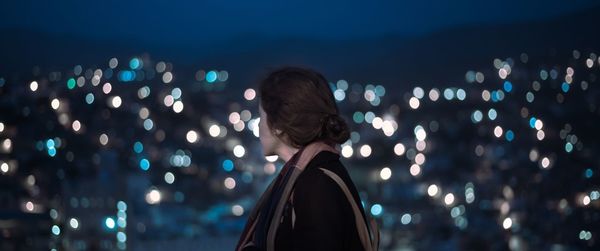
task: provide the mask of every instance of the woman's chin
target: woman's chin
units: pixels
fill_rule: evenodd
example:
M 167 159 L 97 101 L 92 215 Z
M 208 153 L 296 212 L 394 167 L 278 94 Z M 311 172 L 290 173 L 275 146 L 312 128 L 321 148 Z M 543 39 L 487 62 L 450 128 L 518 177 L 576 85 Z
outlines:
M 263 153 L 265 154 L 262 154 L 266 157 L 275 155 L 277 154 L 271 151 L 264 151 L 263 149 Z
M 275 154 L 273 153 L 269 149 L 265 149 L 267 148 L 263 146 L 262 148 L 263 154 L 265 157 L 270 156 Z

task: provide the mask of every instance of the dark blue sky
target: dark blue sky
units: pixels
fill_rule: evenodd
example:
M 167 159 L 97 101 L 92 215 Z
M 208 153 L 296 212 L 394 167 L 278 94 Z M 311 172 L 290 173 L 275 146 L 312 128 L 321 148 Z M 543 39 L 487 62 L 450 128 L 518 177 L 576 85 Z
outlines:
M 338 39 L 358 38 L 390 34 L 409 36 L 420 35 L 456 26 L 510 23 L 531 20 L 539 20 L 584 9 L 599 4 L 592 0 L 561 0 L 527 1 L 519 0 L 485 1 L 448 0 L 442 1 L 359 1 L 353 0 L 335 1 L 313 0 L 283 0 L 279 1 L 215 0 L 178 1 L 156 0 L 135 1 L 119 0 L 86 1 L 82 0 L 40 1 L 19 0 L 0 3 L 0 28 L 26 28 L 48 32 L 81 35 L 92 38 L 121 39 L 133 39 L 154 42 L 168 42 L 184 40 L 203 41 L 217 41 L 251 33 L 266 36 L 295 36 L 315 38 Z

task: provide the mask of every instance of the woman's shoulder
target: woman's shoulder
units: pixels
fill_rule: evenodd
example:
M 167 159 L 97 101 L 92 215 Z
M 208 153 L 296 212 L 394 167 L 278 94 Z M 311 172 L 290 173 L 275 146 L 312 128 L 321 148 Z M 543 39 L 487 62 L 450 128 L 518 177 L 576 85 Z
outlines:
M 324 172 L 321 168 L 331 171 L 341 179 L 352 196 L 354 201 L 359 207 L 364 217 L 365 212 L 361 205 L 362 204 L 357 187 L 353 181 L 345 165 L 341 162 L 338 154 L 330 152 L 321 152 L 314 157 L 297 179 L 294 189 L 300 196 L 301 200 L 310 200 L 314 202 L 318 201 L 328 205 L 335 204 L 336 207 L 344 207 L 350 210 L 350 203 L 346 195 L 338 183 Z
M 322 168 L 331 171 L 342 179 L 346 185 L 354 188 L 345 167 L 339 160 L 339 156 L 335 153 L 324 151 L 316 155 L 308 164 L 304 170 L 299 176 L 294 187 L 295 193 L 301 197 L 305 195 L 311 197 L 311 200 L 315 201 L 322 200 L 328 202 L 334 202 L 347 201 L 346 195 L 336 182 L 321 169 Z
M 296 183 L 302 183 L 306 182 L 314 184 L 329 184 L 333 183 L 330 177 L 325 174 L 321 168 L 331 171 L 337 175 L 341 177 L 346 176 L 347 172 L 344 166 L 339 159 L 339 155 L 335 153 L 327 151 L 322 151 L 317 154 L 307 165 L 304 170 L 300 175 Z
M 327 195 L 344 195 L 336 192 L 341 189 L 339 189 L 337 184 L 326 174 L 319 168 L 324 168 L 328 170 L 337 169 L 339 168 L 334 168 L 330 165 L 326 166 L 316 166 L 307 168 L 301 173 L 296 181 L 295 188 L 296 193 L 301 192 L 305 192 L 309 193 L 316 192 L 320 191 L 322 196 Z
M 336 153 L 328 151 L 321 151 L 312 158 L 307 164 L 305 168 L 304 172 L 311 173 L 320 172 L 319 168 L 324 168 L 332 171 L 338 173 L 341 171 L 345 171 L 345 167 L 340 160 L 340 155 Z

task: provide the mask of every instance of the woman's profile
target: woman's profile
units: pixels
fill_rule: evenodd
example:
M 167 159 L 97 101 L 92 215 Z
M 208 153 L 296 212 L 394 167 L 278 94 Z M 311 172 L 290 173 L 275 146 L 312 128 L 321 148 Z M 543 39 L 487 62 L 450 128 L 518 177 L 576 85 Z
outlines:
M 251 212 L 243 232 L 236 247 L 236 251 L 261 250 L 270 251 L 293 250 L 377 250 L 379 236 L 373 220 L 369 221 L 364 211 L 358 192 L 345 167 L 340 161 L 340 155 L 336 147 L 349 139 L 349 128 L 340 114 L 328 82 L 320 73 L 309 69 L 294 67 L 284 67 L 271 72 L 260 82 L 259 93 L 259 136 L 264 156 L 277 155 L 286 163 L 260 198 Z

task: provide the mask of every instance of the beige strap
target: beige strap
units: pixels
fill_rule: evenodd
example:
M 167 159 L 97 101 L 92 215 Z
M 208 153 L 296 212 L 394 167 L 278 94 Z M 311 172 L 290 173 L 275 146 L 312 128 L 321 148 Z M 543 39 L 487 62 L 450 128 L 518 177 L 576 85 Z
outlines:
M 370 223 L 372 232 L 373 240 L 370 240 L 370 236 L 369 229 L 363 219 L 361 211 L 348 188 L 342 179 L 338 175 L 331 171 L 324 168 L 320 168 L 321 170 L 336 182 L 343 191 L 351 205 L 354 212 L 355 220 L 360 239 L 366 251 L 373 251 L 378 250 L 379 240 L 379 234 L 377 228 L 376 223 L 372 218 Z
M 314 143 L 307 146 L 306 147 L 303 151 L 299 159 L 296 164 L 296 167 L 302 170 L 304 170 L 309 162 L 319 153 L 322 151 L 328 151 L 333 152 L 339 155 L 339 151 L 331 146 L 320 142 L 316 143 Z

